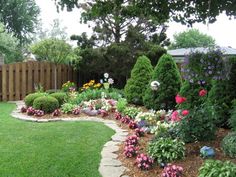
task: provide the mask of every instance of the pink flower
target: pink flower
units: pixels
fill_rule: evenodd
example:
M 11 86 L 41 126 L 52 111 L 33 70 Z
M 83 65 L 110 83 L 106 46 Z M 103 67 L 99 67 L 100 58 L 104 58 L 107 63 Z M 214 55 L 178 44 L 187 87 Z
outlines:
M 186 98 L 185 97 L 181 97 L 181 96 L 177 94 L 175 98 L 177 104 L 181 104 L 186 101 Z
M 182 113 L 183 116 L 185 116 L 189 114 L 189 111 L 187 110 L 183 110 Z
M 203 89 L 199 91 L 199 96 L 203 97 L 204 96 L 207 94 L 207 90 Z
M 179 115 L 178 111 L 174 111 L 171 116 L 171 121 L 176 122 L 180 121 L 181 119 Z

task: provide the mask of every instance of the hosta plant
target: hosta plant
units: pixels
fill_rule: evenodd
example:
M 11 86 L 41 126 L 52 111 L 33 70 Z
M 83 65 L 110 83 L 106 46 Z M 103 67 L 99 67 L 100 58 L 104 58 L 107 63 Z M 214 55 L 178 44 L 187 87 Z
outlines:
M 236 175 L 236 164 L 232 163 L 233 162 L 227 161 L 223 162 L 218 160 L 206 160 L 204 164 L 199 170 L 199 172 L 198 177 L 235 177 Z
M 138 137 L 136 135 L 132 135 L 128 137 L 127 137 L 125 141 L 125 145 L 128 146 L 128 145 L 132 145 L 136 146 L 138 143 Z
M 140 168 L 142 170 L 148 170 L 152 167 L 154 162 L 152 158 L 145 154 L 139 154 L 136 159 L 136 163 L 139 169 Z
M 222 141 L 221 146 L 223 150 L 224 153 L 232 158 L 235 158 L 236 156 L 236 132 L 232 132 L 234 133 L 228 133 L 230 134 L 226 135 Z
M 72 112 L 74 109 L 75 107 L 76 109 L 76 105 L 70 103 L 66 103 L 61 106 L 61 111 L 66 114 L 71 113 L 72 113 Z
M 123 114 L 128 116 L 133 119 L 136 117 L 139 112 L 140 112 L 142 111 L 138 108 L 134 107 L 126 107 L 123 112 Z
M 159 118 L 156 113 L 155 111 L 150 111 L 148 112 L 142 112 L 138 113 L 136 117 L 135 116 L 135 121 L 138 122 L 144 121 L 148 124 L 146 125 L 152 126 L 150 125 L 155 125 L 159 119 Z
M 185 154 L 185 143 L 180 140 L 168 138 L 162 138 L 162 137 L 158 139 L 150 143 L 149 142 L 148 150 L 148 154 L 155 160 L 159 163 L 168 163 L 174 161 L 174 160 L 183 159 Z
M 126 99 L 122 98 L 120 98 L 117 103 L 116 106 L 117 111 L 122 112 L 123 112 L 126 107 L 128 103 Z
M 164 177 L 182 177 L 183 172 L 183 168 L 180 166 L 169 164 L 166 165 L 168 166 L 165 166 L 161 176 Z
M 124 154 L 125 156 L 129 158 L 133 157 L 137 155 L 138 151 L 139 148 L 133 145 L 127 145 L 126 147 L 125 145 Z

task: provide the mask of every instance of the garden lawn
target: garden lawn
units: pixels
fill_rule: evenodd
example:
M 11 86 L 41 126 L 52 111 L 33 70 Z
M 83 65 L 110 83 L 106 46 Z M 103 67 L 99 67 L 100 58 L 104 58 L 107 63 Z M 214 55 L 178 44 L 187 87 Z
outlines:
M 99 177 L 100 175 L 98 171 L 99 163 L 101 158 L 100 154 L 103 146 L 111 137 L 115 132 L 101 123 L 93 122 L 65 122 L 43 123 L 39 123 L 27 122 L 15 119 L 10 116 L 11 111 L 15 108 L 14 104 L 0 103 L 0 177 Z

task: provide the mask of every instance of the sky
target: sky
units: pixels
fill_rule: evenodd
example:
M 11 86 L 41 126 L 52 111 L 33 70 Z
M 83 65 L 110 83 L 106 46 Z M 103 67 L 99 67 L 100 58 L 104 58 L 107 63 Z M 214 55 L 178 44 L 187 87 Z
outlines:
M 84 24 L 80 24 L 80 12 L 78 9 L 74 9 L 72 12 L 68 12 L 64 11 L 59 13 L 57 13 L 56 7 L 54 3 L 54 1 L 50 0 L 44 1 L 46 0 L 36 0 L 36 2 L 40 8 L 41 10 L 40 18 L 42 19 L 43 27 L 43 28 L 47 28 L 49 29 L 54 19 L 58 19 L 62 22 L 61 23 L 62 26 L 67 28 L 67 34 L 70 36 L 74 34 L 80 34 L 83 32 L 91 33 L 92 32 L 90 28 L 88 28 L 88 25 Z M 236 48 L 236 33 L 235 35 L 236 27 L 236 19 L 229 20 L 227 16 L 222 14 L 218 17 L 216 22 L 212 24 L 207 25 L 201 24 L 196 24 L 192 27 L 200 30 L 200 32 L 207 34 L 211 36 L 216 40 L 216 44 L 223 47 L 232 46 L 230 47 Z M 167 35 L 172 41 L 173 39 L 173 35 L 180 32 L 184 31 L 189 28 L 188 27 L 174 22 L 170 22 L 168 25 L 169 27 L 167 31 Z

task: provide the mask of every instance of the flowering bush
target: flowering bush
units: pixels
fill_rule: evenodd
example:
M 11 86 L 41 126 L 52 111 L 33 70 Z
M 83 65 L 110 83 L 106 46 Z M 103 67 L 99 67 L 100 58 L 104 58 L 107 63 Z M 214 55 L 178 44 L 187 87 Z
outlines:
M 44 116 L 44 111 L 40 110 L 35 110 L 34 112 L 34 116 L 40 117 Z
M 203 89 L 202 88 L 199 92 L 199 96 L 203 97 L 204 96 L 207 94 L 207 90 Z
M 52 116 L 56 117 L 61 115 L 61 113 L 60 109 L 58 109 L 54 110 L 54 112 L 52 114 Z
M 183 172 L 183 168 L 180 166 L 169 164 L 166 165 L 168 166 L 165 166 L 161 176 L 164 177 L 181 177 Z
M 122 123 L 129 124 L 129 123 L 131 120 L 129 116 L 125 116 L 120 119 Z
M 138 137 L 136 135 L 132 135 L 132 136 L 127 137 L 125 141 L 125 145 L 128 146 L 128 145 L 132 145 L 136 146 L 138 143 Z
M 32 107 L 28 107 L 26 112 L 27 114 L 27 115 L 31 116 L 29 115 L 34 115 L 35 111 L 36 110 Z
M 120 120 L 122 117 L 121 113 L 117 112 L 115 114 L 115 118 L 116 120 Z
M 160 118 L 156 113 L 155 111 L 152 111 L 148 112 L 142 112 L 138 113 L 136 117 L 135 116 L 135 121 L 138 122 L 142 122 L 140 121 L 145 120 L 146 122 L 149 126 L 151 125 L 155 125 L 158 120 L 161 120 L 158 118 Z
M 21 111 L 20 109 L 21 113 L 26 113 L 27 111 L 27 107 L 23 107 L 25 106 L 21 107 Z
M 130 129 L 134 129 L 138 127 L 138 126 L 132 119 L 129 123 L 129 125 L 128 125 Z
M 71 91 L 69 90 L 74 90 L 75 88 L 75 83 L 70 81 L 68 81 L 62 85 L 62 91 L 67 92 Z
M 143 154 L 139 154 L 136 159 L 136 163 L 139 169 L 140 168 L 142 170 L 149 170 L 152 166 L 154 162 L 153 159 L 148 156 L 149 155 Z
M 95 83 L 95 80 L 91 80 L 87 83 L 83 84 L 83 88 L 82 86 L 81 91 L 84 91 L 90 89 L 97 89 L 101 87 L 102 86 L 101 83 Z
M 145 129 L 140 128 L 136 128 L 135 131 L 135 135 L 138 137 L 143 137 L 145 133 L 144 130 Z
M 61 111 L 66 114 L 72 113 L 72 112 L 76 106 L 76 105 L 70 103 L 66 103 L 61 106 Z
M 125 156 L 129 158 L 133 157 L 137 155 L 138 151 L 139 148 L 133 145 L 127 145 L 126 147 L 125 145 L 124 154 Z
M 72 110 L 72 114 L 77 115 L 79 115 L 81 111 L 81 108 L 80 107 L 76 107 Z
M 181 104 L 185 102 L 186 100 L 186 98 L 185 97 L 181 97 L 178 93 L 175 98 L 175 100 L 177 104 Z

